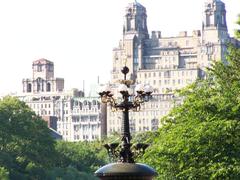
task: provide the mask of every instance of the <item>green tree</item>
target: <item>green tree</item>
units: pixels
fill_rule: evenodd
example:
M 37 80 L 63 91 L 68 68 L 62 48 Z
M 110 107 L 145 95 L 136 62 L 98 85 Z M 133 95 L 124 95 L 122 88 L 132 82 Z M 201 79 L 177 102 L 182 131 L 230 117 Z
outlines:
M 56 145 L 56 149 L 59 155 L 57 168 L 58 167 L 63 167 L 61 168 L 71 167 L 76 168 L 79 172 L 93 173 L 100 167 L 107 163 L 106 161 L 107 159 L 107 153 L 100 142 L 94 141 L 96 142 L 79 142 L 73 143 L 75 142 L 70 142 L 58 141 Z
M 76 169 L 72 167 L 68 167 L 66 168 L 54 168 L 48 172 L 47 178 L 45 179 L 50 180 L 82 180 L 96 180 L 98 179 L 91 174 L 88 174 L 84 172 L 81 172 Z
M 240 179 L 240 89 L 240 49 L 230 45 L 228 49 L 227 59 L 228 63 L 227 65 L 217 61 L 209 71 L 209 77 L 205 80 L 199 80 L 195 83 L 181 91 L 180 96 L 184 97 L 184 101 L 182 105 L 175 108 L 163 120 L 163 127 L 159 129 L 158 134 L 153 140 L 153 144 L 146 153 L 144 159 L 146 163 L 152 166 L 158 171 L 159 175 L 158 179 Z
M 5 168 L 9 173 L 10 179 L 25 179 L 23 178 L 38 176 L 38 172 L 42 177 L 45 168 L 50 168 L 54 163 L 54 156 L 55 152 L 54 145 L 54 141 L 50 135 L 50 132 L 45 122 L 30 109 L 27 105 L 16 98 L 10 97 L 6 97 L 0 100 L 0 124 L 1 122 L 0 131 L 0 166 Z M 30 173 L 33 171 L 34 169 L 34 173 Z
M 92 175 L 95 170 L 107 163 L 107 153 L 100 142 L 80 142 L 76 143 L 60 141 L 56 143 L 50 135 L 50 131 L 47 126 L 47 124 L 28 107 L 25 103 L 20 101 L 16 98 L 10 97 L 6 97 L 2 100 L 0 100 L 0 121 L 1 125 L 0 128 L 0 179 L 15 179 L 19 180 L 32 179 L 51 179 L 85 179 L 83 180 L 91 179 L 95 179 Z
M 3 180 L 9 180 L 9 172 L 5 169 L 6 168 L 0 167 L 0 179 Z

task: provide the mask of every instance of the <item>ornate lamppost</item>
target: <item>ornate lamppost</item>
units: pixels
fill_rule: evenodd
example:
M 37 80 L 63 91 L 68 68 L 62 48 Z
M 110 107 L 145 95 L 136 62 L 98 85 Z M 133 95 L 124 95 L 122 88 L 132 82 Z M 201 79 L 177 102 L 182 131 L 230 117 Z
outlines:
M 151 98 L 152 89 L 150 85 L 145 86 L 145 87 L 139 84 L 136 86 L 135 90 L 137 94 L 132 96 L 128 91 L 128 89 L 132 83 L 131 81 L 126 79 L 126 76 L 129 71 L 128 67 L 123 67 L 122 72 L 124 75 L 124 80 L 121 81 L 121 85 L 119 87 L 119 92 L 121 93 L 122 97 L 120 102 L 117 102 L 109 87 L 107 85 L 99 94 L 101 97 L 101 101 L 104 103 L 110 104 L 111 108 L 122 111 L 122 117 L 123 115 L 122 124 L 122 129 L 121 136 L 122 134 L 121 144 L 115 143 L 110 144 L 106 144 L 103 146 L 107 149 L 109 156 L 119 160 L 115 163 L 111 163 L 104 166 L 97 170 L 94 174 L 102 180 L 129 180 L 127 179 L 136 180 L 150 180 L 157 175 L 156 171 L 150 167 L 144 164 L 139 163 L 135 163 L 134 158 L 144 154 L 145 150 L 148 146 L 148 144 L 139 143 L 135 145 L 131 145 L 131 137 L 129 125 L 129 111 L 133 110 L 137 111 L 140 110 L 141 104 L 147 101 Z

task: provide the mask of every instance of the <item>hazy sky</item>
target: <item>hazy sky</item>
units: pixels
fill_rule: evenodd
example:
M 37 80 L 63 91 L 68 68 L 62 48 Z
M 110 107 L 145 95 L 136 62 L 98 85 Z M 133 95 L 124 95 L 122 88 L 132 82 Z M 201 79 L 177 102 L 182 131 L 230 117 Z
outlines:
M 100 76 L 100 82 L 104 82 L 109 81 L 112 62 L 112 49 L 117 46 L 118 42 L 122 36 L 122 32 L 123 18 L 126 6 L 132 0 L 28 0 L 0 0 L 0 59 L 1 63 L 0 78 L 0 93 L 4 93 L 21 91 L 22 87 L 22 78 L 32 78 L 32 62 L 43 57 L 55 63 L 55 77 L 60 77 L 65 78 L 65 89 L 78 88 L 82 89 L 83 79 L 87 90 L 91 83 L 97 82 L 97 76 Z M 190 33 L 195 29 L 201 29 L 203 7 L 205 0 L 138 0 L 147 8 L 148 20 L 148 29 L 150 33 L 153 30 L 161 30 L 163 36 L 173 36 L 177 35 L 179 31 L 186 30 Z M 237 14 L 240 13 L 240 0 L 224 0 L 227 12 L 227 21 L 229 32 L 232 36 L 234 29 L 238 28 L 235 24 L 237 18 Z

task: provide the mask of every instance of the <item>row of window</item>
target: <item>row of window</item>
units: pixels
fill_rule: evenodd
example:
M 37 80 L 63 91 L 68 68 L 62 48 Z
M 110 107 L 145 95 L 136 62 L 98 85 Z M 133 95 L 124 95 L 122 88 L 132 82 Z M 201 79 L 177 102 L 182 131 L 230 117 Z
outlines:
M 156 81 L 158 80 L 148 81 L 139 81 L 140 85 L 141 83 L 144 84 L 150 84 L 154 86 L 156 85 L 160 86 L 165 85 L 171 85 L 175 86 L 176 84 L 176 86 L 181 85 L 190 84 L 194 82 L 194 80 L 190 79 L 185 79 L 187 80 L 182 79 L 178 79 L 178 80 L 173 79 L 172 81 L 170 80 L 160 80 Z M 162 91 L 164 91 L 163 89 L 165 88 L 162 88 Z
M 62 124 L 58 123 L 57 124 L 57 129 L 66 129 L 67 131 L 69 124 L 70 123 L 60 123 Z
M 53 65 L 51 64 L 52 65 L 48 64 L 50 65 L 42 64 L 38 63 L 40 64 L 34 64 L 34 70 L 38 72 L 41 72 L 45 70 L 50 71 L 48 72 L 53 72 Z
M 189 40 L 185 40 L 187 41 L 183 41 L 179 43 L 180 42 L 174 41 L 170 41 L 160 42 L 160 41 L 156 43 L 156 41 L 152 41 L 151 44 L 151 46 L 156 47 L 156 46 L 163 47 L 170 47 L 185 46 L 189 46 L 190 42 Z M 178 53 L 178 51 L 160 51 L 161 55 L 173 55 Z
M 88 135 L 83 135 L 81 139 L 79 135 L 74 135 L 74 140 L 81 140 L 79 139 L 88 140 L 92 140 L 99 139 L 99 135 L 90 135 L 92 136 Z
M 88 105 L 92 106 L 90 105 L 100 105 L 100 103 L 95 100 L 91 101 L 86 101 L 86 100 L 82 102 L 78 101 L 74 101 L 74 106 L 79 106 Z
M 37 103 L 39 104 L 29 104 L 30 108 L 34 108 L 32 109 L 38 108 L 36 109 L 43 108 L 51 108 L 51 104 L 41 104 Z
M 58 133 L 64 136 L 68 136 L 68 131 L 58 131 Z
M 45 84 L 37 81 L 37 85 L 36 83 L 37 87 L 37 92 L 42 91 L 44 91 L 44 88 Z M 27 85 L 27 92 L 32 92 L 33 88 L 32 89 L 32 85 L 33 84 L 29 83 Z M 51 90 L 51 84 L 48 82 L 46 85 L 46 92 L 50 92 Z
M 63 118 L 59 117 L 58 120 L 60 123 L 61 121 L 64 122 L 68 122 L 69 118 L 67 116 L 65 117 L 61 117 Z
M 41 116 L 50 115 L 52 115 L 51 112 L 52 111 L 40 110 L 42 111 L 38 111 L 35 113 Z
M 143 112 L 141 112 L 140 117 L 142 114 L 142 116 L 146 115 L 150 115 L 155 117 L 159 117 L 159 118 L 168 114 L 170 112 L 167 110 L 163 110 L 165 111 L 155 111 L 147 112 L 149 111 Z M 153 121 L 148 119 L 143 119 L 139 118 L 141 119 L 130 119 L 130 124 L 134 124 L 135 126 L 136 122 L 138 124 L 149 124 L 150 122 L 153 123 Z M 123 122 L 122 121 L 121 119 L 119 120 L 120 119 L 114 120 L 113 118 L 109 120 L 109 125 L 117 126 L 116 125 L 116 124 L 119 125 Z
M 150 129 L 150 127 L 144 126 L 142 127 L 138 127 L 138 131 L 149 131 Z M 109 129 L 110 133 L 116 132 L 120 132 L 120 128 L 113 127 Z M 130 131 L 132 132 L 136 132 L 136 128 L 134 126 L 130 126 Z M 156 127 L 155 129 L 157 129 Z
M 81 116 L 83 117 L 77 116 L 73 116 L 72 118 L 72 122 L 94 122 L 98 121 L 98 117 L 96 116 Z
M 89 108 L 84 108 L 80 109 L 82 108 L 76 108 L 78 109 L 74 108 L 73 111 L 73 113 L 88 112 L 98 112 L 100 109 L 93 107 L 95 108 L 87 109 Z
M 159 105 L 159 109 L 154 111 L 145 110 L 147 109 L 146 107 L 142 107 L 141 111 L 139 112 L 134 112 L 130 111 L 130 116 L 135 116 L 135 113 L 137 113 L 136 117 L 137 116 L 159 116 L 166 115 L 169 111 L 174 105 L 171 103 L 163 103 Z M 121 121 L 121 115 L 118 116 L 116 113 L 117 112 L 111 112 L 109 113 L 110 117 L 116 117 L 116 116 L 119 117 L 116 121 L 109 118 L 110 120 L 109 119 L 110 124 L 113 124 L 117 122 L 118 125 Z M 150 108 L 149 106 L 148 108 Z M 112 118 L 113 119 L 115 118 Z
M 172 71 L 156 72 L 149 72 L 141 73 L 143 72 L 138 73 L 140 79 L 141 78 L 157 77 L 171 78 L 169 77 L 173 76 L 183 77 L 186 76 L 191 76 L 189 77 L 193 76 L 193 73 L 195 73 L 191 70 L 187 71 L 189 70 L 185 71 Z

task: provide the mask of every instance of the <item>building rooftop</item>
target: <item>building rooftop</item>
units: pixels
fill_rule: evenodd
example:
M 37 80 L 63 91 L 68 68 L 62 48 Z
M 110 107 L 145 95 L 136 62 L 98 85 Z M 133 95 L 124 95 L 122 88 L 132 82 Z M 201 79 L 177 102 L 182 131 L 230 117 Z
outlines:
M 33 61 L 33 64 L 52 64 L 54 63 L 44 58 L 43 58 Z

